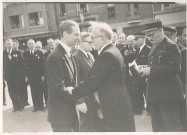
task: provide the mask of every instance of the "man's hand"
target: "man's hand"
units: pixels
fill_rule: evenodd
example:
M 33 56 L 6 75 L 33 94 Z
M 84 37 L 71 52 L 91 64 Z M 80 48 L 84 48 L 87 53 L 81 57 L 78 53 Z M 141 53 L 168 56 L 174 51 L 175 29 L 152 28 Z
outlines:
M 85 103 L 86 102 L 76 105 L 76 108 L 83 113 L 86 113 L 88 111 L 87 106 Z
M 140 70 L 142 70 L 142 77 L 145 76 L 149 76 L 150 74 L 150 67 L 144 67 Z
M 28 83 L 29 82 L 29 78 L 27 77 L 25 77 L 25 82 Z
M 68 91 L 72 96 L 72 90 L 75 88 L 71 87 L 65 87 L 65 89 L 63 90 Z
M 43 77 L 41 79 L 43 83 L 45 80 L 45 76 L 41 76 Z

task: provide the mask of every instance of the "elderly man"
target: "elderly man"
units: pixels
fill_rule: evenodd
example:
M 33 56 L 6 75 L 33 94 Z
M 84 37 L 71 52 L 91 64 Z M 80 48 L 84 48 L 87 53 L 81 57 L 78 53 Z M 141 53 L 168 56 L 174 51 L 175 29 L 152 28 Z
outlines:
M 123 58 L 120 52 L 112 43 L 112 37 L 113 33 L 111 28 L 108 24 L 104 23 L 99 23 L 94 25 L 92 31 L 92 39 L 96 49 L 97 49 L 99 54 L 90 72 L 88 78 L 84 82 L 84 83 L 72 90 L 72 95 L 74 99 L 78 99 L 82 97 L 87 96 L 94 93 L 96 99 L 99 104 L 100 102 L 100 108 L 98 112 L 99 118 L 101 119 L 100 123 L 97 123 L 97 126 L 103 126 L 100 131 L 109 132 L 130 132 L 135 131 L 134 119 L 132 107 L 130 98 L 128 92 L 124 83 L 126 75 L 125 74 L 124 63 Z M 68 91 L 71 93 L 71 90 Z
M 47 106 L 48 112 L 48 120 L 51 124 L 52 128 L 54 132 L 67 132 L 78 131 L 78 117 L 76 111 L 75 104 L 72 98 L 68 93 L 64 93 L 64 92 L 66 88 L 71 86 L 75 87 L 77 84 L 77 80 L 76 69 L 74 61 L 71 54 L 71 47 L 75 45 L 80 38 L 80 31 L 79 26 L 76 22 L 69 20 L 60 23 L 59 27 L 59 31 L 61 38 L 61 40 L 58 45 L 49 55 L 46 62 L 47 88 L 48 86 L 48 108 Z
M 27 47 L 28 45 L 29 50 L 23 53 L 24 62 L 25 76 L 25 82 L 29 83 L 30 85 L 32 98 L 34 110 L 32 111 L 35 112 L 39 110 L 44 111 L 43 99 L 42 82 L 43 80 L 44 82 L 45 68 L 43 54 L 41 51 L 36 51 L 35 48 L 35 42 L 33 39 L 29 39 L 27 42 Z
M 42 42 L 41 41 L 37 41 L 34 48 L 35 51 L 42 51 Z
M 165 132 L 180 131 L 182 130 L 180 118 L 179 107 L 180 101 L 184 99 L 184 94 L 182 90 L 181 80 L 178 75 L 180 71 L 181 59 L 179 49 L 176 44 L 167 38 L 164 34 L 161 21 L 157 21 L 146 25 L 146 35 L 149 40 L 153 45 L 151 49 L 150 53 L 148 57 L 148 67 L 141 68 L 142 76 L 146 76 L 148 85 L 147 94 L 147 102 L 150 103 L 150 108 L 152 127 L 154 132 Z

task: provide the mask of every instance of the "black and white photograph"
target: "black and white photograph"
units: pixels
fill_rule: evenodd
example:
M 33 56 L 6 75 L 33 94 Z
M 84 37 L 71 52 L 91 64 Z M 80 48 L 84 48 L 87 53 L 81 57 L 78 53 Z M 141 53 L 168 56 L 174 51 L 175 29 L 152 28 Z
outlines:
M 67 1 L 54 1 L 2 1 L 2 18 L 1 22 L 2 26 L 2 45 L 1 49 L 2 53 L 2 77 L 1 75 L 2 118 L 1 122 L 2 134 L 11 133 L 37 133 L 54 134 L 58 132 L 81 133 L 98 133 L 119 132 L 123 134 L 130 133 L 145 133 L 178 132 L 183 133 L 187 132 L 187 107 L 186 92 L 187 88 L 186 59 L 187 44 L 186 29 L 186 1 L 89 1 Z

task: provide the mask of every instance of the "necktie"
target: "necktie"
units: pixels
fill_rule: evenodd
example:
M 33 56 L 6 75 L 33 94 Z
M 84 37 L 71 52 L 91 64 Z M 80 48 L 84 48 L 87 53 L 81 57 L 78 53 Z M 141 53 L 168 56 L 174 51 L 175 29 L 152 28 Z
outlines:
M 92 64 L 93 64 L 93 60 L 91 58 L 90 54 L 88 52 L 87 55 L 88 58 L 91 63 Z
M 11 51 L 9 49 L 8 54 L 8 56 L 11 61 Z

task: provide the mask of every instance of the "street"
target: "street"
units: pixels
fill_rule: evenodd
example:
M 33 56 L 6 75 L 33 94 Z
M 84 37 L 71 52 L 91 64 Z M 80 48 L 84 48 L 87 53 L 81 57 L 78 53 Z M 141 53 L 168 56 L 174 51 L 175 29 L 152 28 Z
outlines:
M 7 106 L 3 106 L 3 131 L 4 133 L 19 132 L 52 132 L 51 126 L 50 125 L 47 120 L 47 111 L 43 112 L 42 111 L 32 112 L 33 108 L 32 104 L 31 93 L 29 87 L 28 88 L 29 100 L 30 106 L 25 107 L 24 111 L 20 112 L 12 112 L 12 106 L 10 98 L 8 92 L 7 88 L 5 89 L 6 93 Z M 144 111 L 143 115 L 135 115 L 135 119 L 136 129 L 137 132 L 152 132 L 150 117 L 151 116 L 147 116 L 146 112 Z

